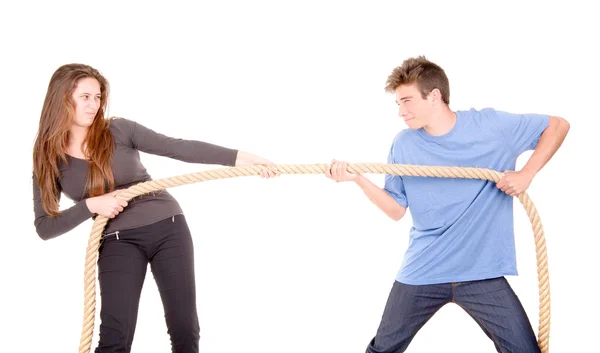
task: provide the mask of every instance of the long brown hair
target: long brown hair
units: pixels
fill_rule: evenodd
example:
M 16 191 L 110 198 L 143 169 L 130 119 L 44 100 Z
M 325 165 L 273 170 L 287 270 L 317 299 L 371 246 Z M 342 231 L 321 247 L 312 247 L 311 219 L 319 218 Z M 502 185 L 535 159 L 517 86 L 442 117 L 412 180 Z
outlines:
M 50 80 L 43 105 L 33 152 L 33 161 L 34 171 L 41 194 L 42 206 L 46 213 L 52 216 L 59 215 L 59 199 L 58 180 L 60 176 L 59 166 L 60 162 L 67 162 L 67 156 L 66 152 L 69 140 L 69 132 L 75 116 L 75 104 L 71 96 L 82 78 L 94 78 L 99 82 L 101 90 L 101 99 L 100 106 L 84 141 L 85 152 L 89 162 L 89 167 L 86 187 L 89 197 L 101 195 L 114 188 L 114 179 L 110 163 L 113 150 L 113 137 L 109 130 L 109 121 L 105 118 L 109 89 L 108 81 L 99 71 L 87 65 L 81 64 L 68 64 L 60 67 L 56 70 Z

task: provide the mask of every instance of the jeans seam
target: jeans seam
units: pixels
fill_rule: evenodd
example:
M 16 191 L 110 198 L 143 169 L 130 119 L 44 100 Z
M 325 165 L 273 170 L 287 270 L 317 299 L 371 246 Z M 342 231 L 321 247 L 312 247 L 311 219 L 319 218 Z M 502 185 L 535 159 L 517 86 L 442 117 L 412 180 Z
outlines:
M 127 317 L 127 330 L 124 344 L 126 349 L 128 343 L 132 337 L 132 331 L 131 326 L 133 319 L 132 321 L 131 314 L 131 306 L 132 300 L 131 295 L 132 297 L 131 291 L 132 293 L 131 287 L 129 291 L 128 290 L 129 295 L 128 300 L 129 306 L 129 311 Z M 133 269 L 133 261 L 131 257 L 129 257 L 129 264 L 131 269 Z M 130 287 L 134 285 L 130 283 L 129 283 Z
M 464 310 L 472 316 L 481 326 L 485 328 L 485 329 L 490 335 L 493 341 L 497 346 L 500 351 L 500 353 L 504 353 L 504 351 L 500 343 L 497 338 L 494 334 L 482 320 L 472 311 L 466 307 L 456 302 L 456 304 L 460 306 Z
M 457 302 L 455 300 L 455 283 L 452 283 L 451 286 L 452 293 L 452 297 L 451 301 L 453 302 Z

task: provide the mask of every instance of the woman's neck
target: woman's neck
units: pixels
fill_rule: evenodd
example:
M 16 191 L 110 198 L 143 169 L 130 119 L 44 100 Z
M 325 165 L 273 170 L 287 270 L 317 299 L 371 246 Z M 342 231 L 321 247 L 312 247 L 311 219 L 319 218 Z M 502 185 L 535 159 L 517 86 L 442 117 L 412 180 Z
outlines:
M 85 157 L 84 149 L 85 150 L 84 142 L 87 136 L 88 131 L 88 127 L 82 127 L 73 125 L 69 132 L 69 138 L 67 152 L 70 155 L 80 158 Z

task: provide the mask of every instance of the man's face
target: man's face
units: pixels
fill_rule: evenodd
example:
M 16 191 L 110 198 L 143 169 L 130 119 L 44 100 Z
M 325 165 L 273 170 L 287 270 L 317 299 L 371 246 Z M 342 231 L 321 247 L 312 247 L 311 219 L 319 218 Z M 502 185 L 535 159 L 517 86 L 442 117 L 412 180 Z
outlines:
M 415 84 L 403 85 L 397 87 L 395 91 L 396 102 L 399 108 L 398 114 L 410 129 L 416 130 L 428 125 L 432 112 L 432 105 L 429 99 L 423 99 L 416 83 Z

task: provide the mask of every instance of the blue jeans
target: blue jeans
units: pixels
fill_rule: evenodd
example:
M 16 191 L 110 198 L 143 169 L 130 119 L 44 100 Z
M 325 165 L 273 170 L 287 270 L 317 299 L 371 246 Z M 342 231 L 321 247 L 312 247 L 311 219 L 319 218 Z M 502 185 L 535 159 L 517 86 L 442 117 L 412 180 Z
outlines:
M 394 281 L 378 330 L 366 349 L 366 353 L 400 353 L 405 351 L 416 334 L 431 317 L 443 306 L 448 303 L 455 303 L 465 310 L 479 325 L 494 344 L 497 352 L 508 353 L 540 353 L 537 340 L 527 316 L 518 298 L 504 277 L 485 280 L 427 285 L 409 285 Z

